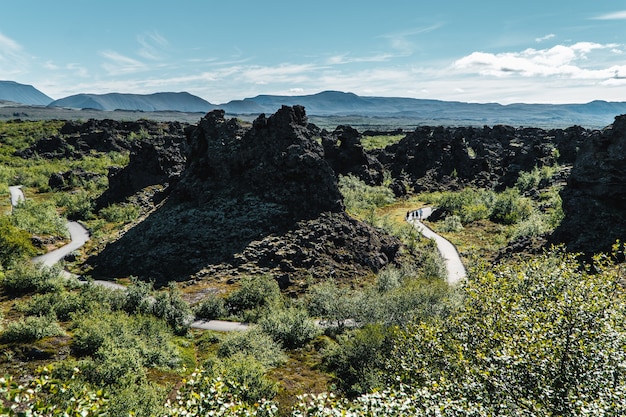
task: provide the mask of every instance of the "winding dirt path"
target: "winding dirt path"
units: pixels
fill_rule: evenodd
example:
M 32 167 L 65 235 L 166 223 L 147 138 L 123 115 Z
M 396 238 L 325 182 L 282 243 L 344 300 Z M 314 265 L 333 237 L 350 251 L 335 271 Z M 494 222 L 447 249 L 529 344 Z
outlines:
M 41 264 L 49 267 L 54 265 L 62 260 L 73 251 L 77 250 L 83 246 L 89 239 L 89 232 L 80 223 L 69 221 L 66 225 L 70 234 L 70 242 L 59 248 L 42 255 L 33 258 L 32 262 L 36 264 Z M 248 326 L 244 323 L 215 320 L 197 320 L 191 323 L 190 327 L 198 329 L 226 332 L 247 330 Z M 20 186 L 10 186 L 9 190 L 11 194 L 11 199 L 12 207 L 16 206 L 19 202 L 25 200 L 24 194 Z M 93 284 L 116 290 L 126 291 L 126 287 L 111 281 L 99 280 L 94 280 Z M 61 272 L 67 277 L 75 277 L 75 275 L 65 270 Z
M 430 206 L 418 210 L 411 211 L 407 221 L 411 224 L 424 236 L 434 240 L 441 255 L 445 263 L 447 271 L 447 281 L 449 285 L 454 286 L 466 278 L 467 273 L 456 248 L 453 244 L 422 223 L 422 220 L 426 219 L 432 214 L 433 210 Z

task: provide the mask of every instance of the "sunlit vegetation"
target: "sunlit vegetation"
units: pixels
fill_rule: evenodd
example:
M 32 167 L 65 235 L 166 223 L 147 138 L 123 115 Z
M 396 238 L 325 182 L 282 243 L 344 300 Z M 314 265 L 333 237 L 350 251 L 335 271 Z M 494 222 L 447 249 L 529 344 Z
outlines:
M 387 146 L 394 144 L 398 142 L 406 136 L 405 134 L 395 134 L 393 135 L 373 135 L 371 136 L 365 135 L 361 138 L 361 142 L 365 150 L 383 149 Z
M 243 416 L 438 416 L 617 416 L 626 415 L 626 324 L 622 269 L 610 256 L 599 256 L 587 265 L 556 247 L 539 256 L 514 258 L 495 265 L 487 262 L 512 239 L 548 234 L 563 218 L 558 185 L 550 184 L 559 167 L 543 167 L 521 174 L 516 186 L 503 192 L 473 189 L 396 198 L 386 186 L 368 186 L 354 176 L 340 177 L 339 184 L 348 214 L 399 238 L 408 263 L 387 266 L 369 280 L 349 287 L 331 280 L 309 281 L 298 299 L 285 295 L 271 276 L 249 276 L 189 304 L 178 284 L 155 290 L 152 285 L 129 276 L 124 292 L 61 275 L 61 269 L 36 266 L 27 261 L 35 252 L 30 240 L 33 234 L 63 236 L 63 218 L 79 219 L 91 227 L 93 245 L 105 242 L 114 232 L 137 220 L 140 210 L 131 204 L 116 204 L 95 211 L 94 200 L 106 187 L 108 166 L 122 166 L 129 161 L 126 154 L 91 155 L 79 160 L 24 160 L 11 155 L 42 136 L 55 134 L 62 122 L 0 123 L 0 195 L 8 200 L 8 185 L 20 183 L 26 186 L 27 202 L 0 215 L 0 352 L 0 415 L 19 416 L 179 416 L 202 415 Z M 428 225 L 449 237 L 471 261 L 467 281 L 453 289 L 445 283 L 443 265 L 434 245 L 405 221 L 405 212 L 427 205 L 437 206 L 445 215 Z M 240 320 L 249 324 L 249 330 L 227 334 L 190 329 L 193 318 Z M 89 179 L 71 178 L 66 189 L 52 192 L 47 184 L 50 174 L 80 168 L 100 175 Z M 363 138 L 366 148 L 380 148 L 400 139 L 402 135 Z

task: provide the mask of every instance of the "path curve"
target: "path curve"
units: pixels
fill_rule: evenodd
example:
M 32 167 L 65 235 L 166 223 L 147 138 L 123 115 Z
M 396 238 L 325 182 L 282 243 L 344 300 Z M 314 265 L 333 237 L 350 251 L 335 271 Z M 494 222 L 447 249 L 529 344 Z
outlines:
M 68 221 L 66 225 L 70 234 L 70 242 L 59 248 L 42 255 L 32 258 L 32 262 L 36 264 L 41 264 L 48 267 L 52 266 L 64 259 L 67 255 L 83 246 L 89 239 L 89 231 L 78 222 Z M 248 326 L 244 323 L 215 320 L 196 320 L 191 323 L 190 327 L 198 329 L 226 332 L 247 330 Z M 11 194 L 11 201 L 12 207 L 16 206 L 19 202 L 25 200 L 24 194 L 20 186 L 10 186 L 9 190 Z M 111 281 L 99 280 L 93 280 L 93 284 L 116 290 L 125 291 L 126 287 Z M 77 276 L 63 269 L 62 274 L 67 277 L 75 277 Z
M 456 247 L 450 242 L 436 233 L 427 226 L 423 224 L 421 220 L 427 219 L 431 215 L 434 210 L 432 207 L 425 207 L 421 209 L 408 212 L 407 221 L 415 227 L 423 236 L 434 240 L 441 255 L 445 262 L 447 273 L 447 283 L 452 286 L 456 285 L 467 277 L 467 273 Z

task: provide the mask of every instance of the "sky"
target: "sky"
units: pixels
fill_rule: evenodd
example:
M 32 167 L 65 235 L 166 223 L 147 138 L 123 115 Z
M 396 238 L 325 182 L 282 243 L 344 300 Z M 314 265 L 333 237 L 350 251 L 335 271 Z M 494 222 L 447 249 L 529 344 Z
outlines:
M 313 0 L 309 1 L 257 0 L 124 0 L 90 1 L 68 0 L 5 0 L 0 8 L 0 79 L 32 85 L 54 99 L 80 93 L 119 93 L 190 92 L 216 105 L 261 94 L 305 95 L 327 90 L 351 92 L 364 96 L 403 97 L 487 103 L 585 103 L 593 100 L 626 101 L 626 1 L 552 0 L 491 1 L 449 0 Z

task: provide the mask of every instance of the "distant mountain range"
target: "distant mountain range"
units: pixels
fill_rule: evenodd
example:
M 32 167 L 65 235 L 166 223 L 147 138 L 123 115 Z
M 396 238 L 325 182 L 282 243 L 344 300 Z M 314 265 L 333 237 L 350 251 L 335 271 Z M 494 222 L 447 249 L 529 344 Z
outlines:
M 186 92 L 163 92 L 145 95 L 116 93 L 104 94 L 77 94 L 57 100 L 52 99 L 33 87 L 9 81 L 0 81 L 0 100 L 30 105 L 106 111 L 125 110 L 146 112 L 165 111 L 174 111 L 192 113 L 204 113 L 214 109 L 222 109 L 231 115 L 244 115 L 273 114 L 283 105 L 303 105 L 310 116 L 345 118 L 381 118 L 411 121 L 415 124 L 471 125 L 487 125 L 502 124 L 544 127 L 565 127 L 575 125 L 587 127 L 603 127 L 612 123 L 615 116 L 626 113 L 626 102 L 595 101 L 583 104 L 518 104 L 502 105 L 495 103 L 475 103 L 405 98 L 359 96 L 355 94 L 336 91 L 326 91 L 311 95 L 293 96 L 263 95 L 221 104 L 214 104 Z

